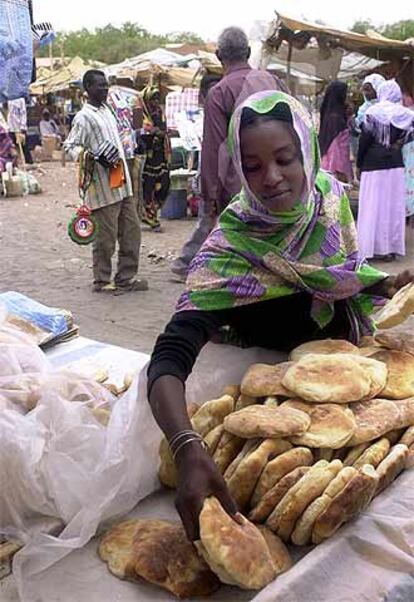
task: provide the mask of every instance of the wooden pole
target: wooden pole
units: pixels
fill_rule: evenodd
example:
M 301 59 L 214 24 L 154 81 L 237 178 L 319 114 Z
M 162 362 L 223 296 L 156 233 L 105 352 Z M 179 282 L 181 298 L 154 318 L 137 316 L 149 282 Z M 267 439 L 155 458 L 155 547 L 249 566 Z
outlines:
M 288 50 L 287 65 L 287 71 L 286 84 L 288 88 L 289 91 L 292 92 L 291 87 L 291 69 L 292 49 L 292 45 L 290 41 L 289 42 Z

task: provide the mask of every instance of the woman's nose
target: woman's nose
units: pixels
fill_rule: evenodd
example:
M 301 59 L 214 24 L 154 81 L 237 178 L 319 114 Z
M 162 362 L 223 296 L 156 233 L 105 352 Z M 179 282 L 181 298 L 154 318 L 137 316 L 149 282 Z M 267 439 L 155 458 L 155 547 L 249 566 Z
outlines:
M 283 180 L 283 176 L 282 172 L 280 168 L 277 164 L 273 163 L 269 165 L 265 173 L 264 180 L 263 182 L 265 186 L 275 186 Z

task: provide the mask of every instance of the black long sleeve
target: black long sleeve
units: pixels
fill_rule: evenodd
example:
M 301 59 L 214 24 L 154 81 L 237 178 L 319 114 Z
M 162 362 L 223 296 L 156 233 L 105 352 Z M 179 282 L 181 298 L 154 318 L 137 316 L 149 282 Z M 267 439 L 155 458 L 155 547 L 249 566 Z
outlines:
M 357 167 L 362 171 L 369 171 L 386 170 L 404 167 L 401 148 L 406 134 L 401 130 L 391 126 L 390 137 L 390 144 L 388 147 L 376 141 L 374 137 L 369 133 L 363 130 L 360 137 L 357 160 Z
M 156 379 L 163 375 L 171 375 L 175 376 L 184 382 L 191 372 L 194 364 L 202 348 L 226 321 L 227 311 L 208 312 L 202 311 L 187 311 L 174 314 L 163 333 L 158 337 L 151 357 L 151 361 L 148 370 L 148 392 Z
M 237 335 L 237 340 L 242 342 L 244 346 L 257 346 L 289 352 L 294 347 L 306 341 L 319 338 L 336 337 L 347 338 L 351 330 L 344 301 L 335 302 L 335 316 L 327 327 L 320 329 L 311 317 L 312 297 L 306 293 L 298 293 L 293 295 L 218 311 L 185 311 L 174 315 L 163 333 L 158 338 L 153 352 L 148 370 L 148 389 L 149 393 L 155 380 L 164 375 L 176 376 L 184 383 L 189 375 L 202 348 L 222 326 L 229 326 L 232 333 Z

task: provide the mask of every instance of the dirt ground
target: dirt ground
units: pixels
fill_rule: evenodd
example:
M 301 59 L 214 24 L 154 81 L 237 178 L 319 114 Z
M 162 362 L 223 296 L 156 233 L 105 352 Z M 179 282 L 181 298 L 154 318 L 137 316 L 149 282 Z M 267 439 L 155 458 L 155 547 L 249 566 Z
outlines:
M 71 241 L 67 234 L 67 223 L 74 211 L 74 205 L 78 202 L 77 185 L 77 167 L 70 163 L 64 167 L 58 163 L 45 163 L 33 171 L 43 189 L 42 194 L 13 199 L 0 198 L 0 238 L 2 253 L 0 286 L 2 291 L 13 290 L 18 291 L 48 305 L 67 308 L 72 312 L 83 336 L 145 352 L 150 352 L 157 336 L 168 320 L 183 286 L 171 280 L 170 263 L 195 225 L 195 219 L 163 221 L 163 233 L 156 233 L 143 229 L 140 275 L 149 279 L 149 292 L 130 293 L 120 296 L 92 293 L 91 248 L 78 246 Z M 408 234 L 408 249 L 406 258 L 390 264 L 378 264 L 383 270 L 395 272 L 412 265 L 414 230 Z
M 171 281 L 169 265 L 195 225 L 195 219 L 164 221 L 162 233 L 154 233 L 143 228 L 140 275 L 148 279 L 150 288 L 148 292 L 132 293 L 116 296 L 92 292 L 92 267 L 91 248 L 79 246 L 72 242 L 67 233 L 67 224 L 74 211 L 74 205 L 78 202 L 76 165 L 70 163 L 63 167 L 58 163 L 45 163 L 31 172 L 38 178 L 43 190 L 41 194 L 12 199 L 0 198 L 0 241 L 2 252 L 0 287 L 2 291 L 12 290 L 20 292 L 48 305 L 67 308 L 72 312 L 83 336 L 145 352 L 150 352 L 158 334 L 168 320 L 183 285 Z

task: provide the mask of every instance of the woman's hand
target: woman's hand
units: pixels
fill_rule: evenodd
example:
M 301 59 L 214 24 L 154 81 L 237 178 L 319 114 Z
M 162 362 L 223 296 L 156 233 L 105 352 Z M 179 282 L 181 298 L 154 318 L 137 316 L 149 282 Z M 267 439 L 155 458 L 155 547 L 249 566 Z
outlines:
M 387 279 L 385 284 L 386 288 L 386 296 L 391 298 L 402 288 L 408 284 L 414 282 L 414 271 L 407 269 L 394 276 L 389 276 Z
M 236 520 L 238 510 L 235 502 L 228 491 L 226 484 L 216 465 L 213 460 L 198 442 L 192 442 L 183 447 L 177 455 L 176 462 L 178 474 L 178 484 L 176 500 L 176 507 L 182 521 L 188 537 L 191 541 L 199 539 L 199 517 L 205 498 L 212 495 L 218 499 L 225 510 Z

